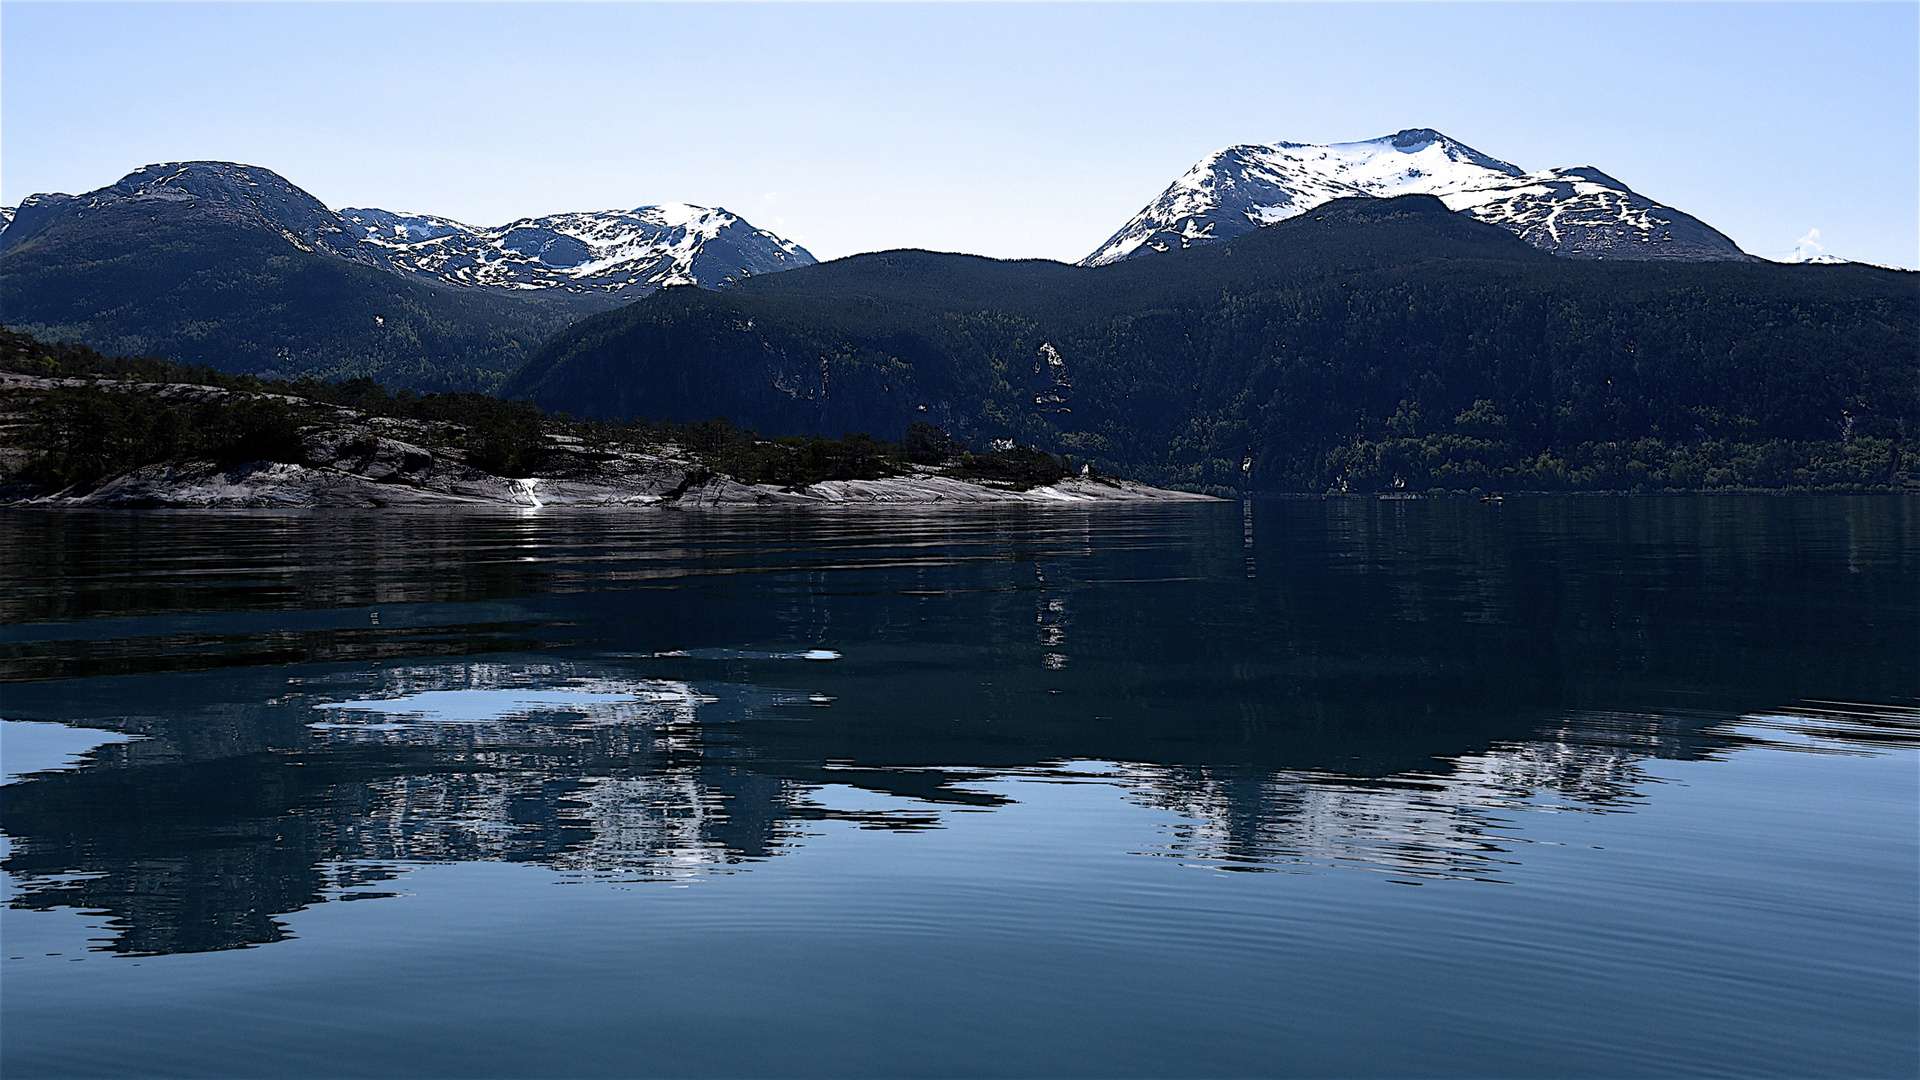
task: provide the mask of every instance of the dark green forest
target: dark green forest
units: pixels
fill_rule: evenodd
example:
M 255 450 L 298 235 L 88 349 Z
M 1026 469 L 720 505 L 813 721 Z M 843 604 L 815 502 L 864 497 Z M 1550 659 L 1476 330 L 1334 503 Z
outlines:
M 921 418 L 974 443 L 1000 437 L 1049 448 L 1113 473 L 1216 490 L 1623 490 L 1880 487 L 1911 482 L 1920 399 L 1920 275 L 1856 265 L 1604 262 L 1557 259 L 1423 196 L 1338 202 L 1226 243 L 1089 268 L 909 251 L 865 255 L 747 281 L 720 294 L 677 288 L 576 324 L 542 347 L 502 391 L 593 417 L 719 415 L 769 432 L 896 431 Z

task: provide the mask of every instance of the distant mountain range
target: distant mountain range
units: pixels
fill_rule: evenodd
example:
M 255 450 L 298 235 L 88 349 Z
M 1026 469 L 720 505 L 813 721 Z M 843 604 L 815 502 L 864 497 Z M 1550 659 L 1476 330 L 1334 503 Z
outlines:
M 0 320 L 21 330 L 124 354 L 151 354 L 231 371 L 277 376 L 368 377 L 418 389 L 490 390 L 523 359 L 526 350 L 573 320 L 675 284 L 711 287 L 816 261 L 804 249 L 721 210 L 677 204 L 526 219 L 494 228 L 473 227 L 441 217 L 364 208 L 336 212 L 270 169 L 204 161 L 145 166 L 107 187 L 81 195 L 38 194 L 0 215 Z
M 1430 195 L 1342 198 L 1225 241 L 1086 267 L 904 250 L 866 254 L 743 282 L 720 292 L 676 288 L 576 323 L 537 350 L 502 390 L 581 417 L 724 418 L 766 434 L 867 432 L 890 438 L 918 419 L 940 425 L 974 446 L 1012 439 L 1156 483 L 1317 491 L 1340 485 L 1465 488 L 1610 489 L 1827 483 L 1806 444 L 1860 450 L 1868 436 L 1910 446 L 1920 422 L 1912 358 L 1920 344 L 1920 275 L 1860 266 L 1788 266 L 1759 261 L 1598 260 L 1557 257 Z M 1890 477 L 1898 469 L 1885 442 L 1877 469 Z
M 1429 129 L 1410 129 L 1369 141 L 1324 145 L 1290 143 L 1237 145 L 1215 152 L 1195 165 L 1081 263 L 1092 267 L 1152 253 L 1217 242 L 1303 214 L 1333 199 L 1427 194 L 1437 196 L 1448 208 L 1509 230 L 1534 246 L 1559 256 L 1581 259 L 1689 261 L 1759 261 L 1700 220 L 1638 194 L 1619 181 L 1592 167 L 1550 169 L 1529 173 Z
M 237 225 L 273 231 L 301 250 L 322 250 L 356 261 L 460 286 L 519 290 L 554 289 L 627 301 L 667 285 L 718 286 L 753 275 L 813 264 L 817 260 L 800 246 L 753 226 L 725 210 L 676 203 L 622 210 L 570 213 L 522 219 L 497 227 L 475 227 L 443 217 L 360 207 L 335 212 L 270 169 L 226 162 L 202 161 L 142 166 L 113 185 L 79 196 L 37 194 L 6 210 L 0 253 L 41 235 L 69 217 L 98 212 L 121 203 L 205 211 Z
M 150 165 L 94 193 L 35 195 L 0 213 L 0 322 L 40 338 L 268 377 L 371 378 L 395 389 L 507 392 L 582 416 L 724 417 L 771 434 L 897 433 L 912 420 L 932 421 L 977 444 L 1009 439 L 1063 449 L 1158 480 L 1230 483 L 1253 447 L 1292 441 L 1288 483 L 1313 485 L 1331 449 L 1403 429 L 1455 437 L 1452 420 L 1485 398 L 1535 452 L 1588 441 L 1717 434 L 1808 440 L 1830 430 L 1912 437 L 1913 393 L 1888 389 L 1913 356 L 1913 276 L 1860 267 L 1763 265 L 1710 227 L 1589 167 L 1528 172 L 1425 128 L 1359 143 L 1240 145 L 1209 155 L 1079 265 L 886 251 L 818 265 L 806 250 L 722 210 L 677 204 L 531 218 L 491 227 L 374 208 L 331 209 L 272 170 L 217 161 Z M 1773 387 L 1768 402 L 1748 401 L 1742 379 Z

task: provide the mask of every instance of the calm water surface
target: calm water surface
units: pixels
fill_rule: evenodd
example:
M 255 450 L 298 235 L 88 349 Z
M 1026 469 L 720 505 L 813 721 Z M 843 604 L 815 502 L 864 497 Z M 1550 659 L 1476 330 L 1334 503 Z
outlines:
M 1395 502 L 1273 501 L 1148 509 L 469 515 L 0 512 L 0 826 L 6 846 L 0 964 L 0 1070 L 8 1076 L 1679 1076 L 1913 1076 L 1920 1059 L 1920 499 L 1869 497 Z

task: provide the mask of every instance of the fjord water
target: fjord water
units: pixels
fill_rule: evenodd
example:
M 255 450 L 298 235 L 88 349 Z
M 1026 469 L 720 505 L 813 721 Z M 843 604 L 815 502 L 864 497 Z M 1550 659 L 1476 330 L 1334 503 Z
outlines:
M 7 1076 L 1172 1075 L 1443 1076 L 1914 1075 L 1920 958 L 1920 500 L 1892 497 L 1454 501 L 1282 500 L 1144 508 L 470 514 L 0 513 L 0 821 L 6 844 L 0 1067 Z

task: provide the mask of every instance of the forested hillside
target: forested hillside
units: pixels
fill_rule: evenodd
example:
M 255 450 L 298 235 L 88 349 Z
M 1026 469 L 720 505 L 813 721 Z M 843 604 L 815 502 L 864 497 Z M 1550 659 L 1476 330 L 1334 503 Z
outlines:
M 1773 488 L 1901 484 L 1913 468 L 1920 381 L 1920 275 L 1855 265 L 1661 264 L 1557 259 L 1421 195 L 1385 200 L 1343 200 L 1223 244 L 1092 268 L 907 251 L 866 255 L 748 281 L 719 294 L 677 288 L 575 325 L 545 345 L 504 388 L 548 407 L 591 416 L 726 417 L 768 433 L 894 432 L 926 419 L 973 443 L 1008 437 L 1159 482 L 1260 490 Z

